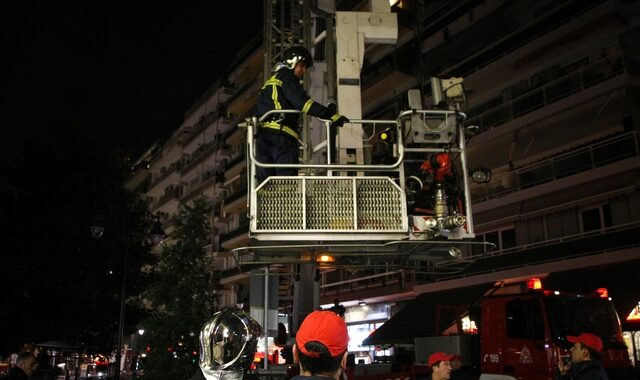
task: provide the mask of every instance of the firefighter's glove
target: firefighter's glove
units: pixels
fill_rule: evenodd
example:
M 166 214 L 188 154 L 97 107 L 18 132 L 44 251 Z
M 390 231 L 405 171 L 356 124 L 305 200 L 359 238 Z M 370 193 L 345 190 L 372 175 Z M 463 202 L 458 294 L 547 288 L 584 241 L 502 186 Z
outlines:
M 326 107 L 327 109 L 326 113 L 328 114 L 326 115 L 333 115 L 337 113 L 337 105 L 334 103 L 328 103 Z
M 331 122 L 330 127 L 342 127 L 345 123 L 349 123 L 349 119 L 337 113 L 335 113 L 331 118 Z

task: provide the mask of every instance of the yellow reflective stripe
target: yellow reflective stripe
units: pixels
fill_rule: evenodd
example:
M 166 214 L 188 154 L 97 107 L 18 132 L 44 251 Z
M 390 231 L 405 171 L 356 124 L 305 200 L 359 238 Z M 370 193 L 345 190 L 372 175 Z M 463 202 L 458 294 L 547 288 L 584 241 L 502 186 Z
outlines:
M 306 114 L 308 112 L 314 101 L 311 99 L 309 99 L 304 105 L 301 111 Z
M 274 74 L 266 81 L 262 88 L 263 89 L 264 89 L 269 86 L 271 86 L 272 95 L 271 96 L 275 109 L 282 109 L 282 107 L 278 100 L 278 92 L 277 87 L 281 87 L 282 85 L 282 81 L 278 79 L 276 79 L 276 74 Z
M 265 83 L 265 87 L 267 85 L 273 85 L 282 86 L 282 81 L 278 79 L 276 79 L 272 77 Z
M 339 118 L 341 117 L 341 115 L 337 113 L 335 114 L 331 117 L 331 121 L 334 122 Z
M 259 125 L 263 128 L 267 128 L 276 130 L 281 131 L 295 138 L 295 139 L 299 139 L 299 135 L 297 132 L 290 128 L 286 126 L 281 126 L 278 122 L 272 121 L 268 121 L 270 122 L 264 122 Z
M 282 81 L 278 79 L 276 79 L 276 75 L 275 74 L 269 78 L 265 83 L 262 88 L 263 89 L 267 87 L 268 86 L 273 85 L 282 86 Z
M 278 100 L 278 93 L 277 86 L 278 85 L 274 84 L 272 86 L 272 100 L 274 104 L 275 109 L 277 110 L 282 109 L 282 107 Z

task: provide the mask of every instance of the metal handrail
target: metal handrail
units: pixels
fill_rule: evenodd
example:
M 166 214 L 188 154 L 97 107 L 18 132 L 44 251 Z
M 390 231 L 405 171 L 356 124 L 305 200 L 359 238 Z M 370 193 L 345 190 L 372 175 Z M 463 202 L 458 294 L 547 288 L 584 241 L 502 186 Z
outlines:
M 360 170 L 383 171 L 397 169 L 401 164 L 404 158 L 404 148 L 401 142 L 398 143 L 398 158 L 394 163 L 385 165 L 339 164 L 274 164 L 264 163 L 257 160 L 253 143 L 253 139 L 254 135 L 253 126 L 264 120 L 268 116 L 275 113 L 301 113 L 297 110 L 273 110 L 266 113 L 258 120 L 257 117 L 253 117 L 251 122 L 238 124 L 241 127 L 247 127 L 248 130 L 247 134 L 248 136 L 247 140 L 249 145 L 249 155 L 251 160 L 256 166 L 266 168 L 324 168 L 338 170 Z M 397 120 L 377 120 L 355 119 L 349 123 L 363 124 L 392 124 L 399 128 L 399 124 Z M 324 122 L 328 130 L 331 122 L 329 120 L 319 119 Z
M 264 168 L 322 168 L 338 170 L 380 171 L 394 170 L 398 168 L 403 162 L 406 149 L 401 138 L 397 139 L 398 151 L 398 156 L 396 161 L 390 164 L 371 165 L 365 164 L 286 164 L 264 163 L 257 160 L 253 143 L 254 132 L 253 127 L 264 120 L 269 116 L 273 114 L 290 113 L 301 113 L 301 111 L 295 110 L 270 110 L 259 118 L 255 117 L 251 118 L 251 122 L 240 123 L 238 127 L 247 127 L 248 131 L 249 156 L 251 160 L 256 166 Z M 459 116 L 466 120 L 466 114 L 461 112 L 444 110 L 408 110 L 400 113 L 396 120 L 351 119 L 349 123 L 358 124 L 388 124 L 396 126 L 396 132 L 398 136 L 402 136 L 401 125 L 401 120 L 417 113 L 429 114 L 454 115 Z M 320 119 L 325 125 L 327 129 L 327 137 L 331 131 L 329 131 L 331 120 Z M 332 158 L 327 154 L 328 162 Z

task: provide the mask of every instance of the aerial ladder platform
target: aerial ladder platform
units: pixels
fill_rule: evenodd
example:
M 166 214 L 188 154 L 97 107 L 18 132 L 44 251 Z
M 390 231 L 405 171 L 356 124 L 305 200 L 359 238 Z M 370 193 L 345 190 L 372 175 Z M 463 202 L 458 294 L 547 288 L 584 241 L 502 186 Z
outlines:
M 459 110 L 464 98 L 463 80 L 459 77 L 445 80 L 432 78 L 433 99 L 438 108 L 423 109 L 420 90 L 411 90 L 407 93 L 409 109 L 400 112 L 394 120 L 363 120 L 359 78 L 363 60 L 365 43 L 395 43 L 397 39 L 397 20 L 385 1 L 372 1 L 371 12 L 335 12 L 335 37 L 329 28 L 322 37 L 335 40 L 337 109 L 351 121 L 337 131 L 331 130 L 329 121 L 323 121 L 321 137 L 312 137 L 308 130 L 308 120 L 304 123 L 301 143 L 302 159 L 301 164 L 270 164 L 258 161 L 254 139 L 259 123 L 266 118 L 300 111 L 294 110 L 276 110 L 261 116 L 249 118 L 238 126 L 246 128 L 248 203 L 251 245 L 234 249 L 240 262 L 257 264 L 319 262 L 321 256 L 344 257 L 349 265 L 368 265 L 380 260 L 401 263 L 403 259 L 428 261 L 447 270 L 458 270 L 468 265 L 469 246 L 482 243 L 474 241 L 475 236 L 471 208 L 466 143 L 470 130 L 465 124 L 466 115 Z M 391 158 L 380 165 L 365 161 L 364 145 L 373 141 L 387 146 Z M 272 176 L 259 183 L 255 175 L 257 167 L 270 168 L 296 168 L 299 176 Z M 266 57 L 276 57 L 285 47 L 278 38 L 268 38 L 269 53 Z M 332 266 L 340 266 L 339 260 L 331 262 Z M 292 39 L 291 46 L 301 42 Z

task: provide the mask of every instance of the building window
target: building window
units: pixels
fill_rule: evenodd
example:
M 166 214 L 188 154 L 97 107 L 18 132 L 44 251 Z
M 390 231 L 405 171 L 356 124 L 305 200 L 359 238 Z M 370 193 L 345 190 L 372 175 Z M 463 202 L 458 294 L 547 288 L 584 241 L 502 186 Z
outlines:
M 478 234 L 476 237 L 476 241 L 481 242 L 486 242 L 495 244 L 495 249 L 492 250 L 491 247 L 483 245 L 474 245 L 472 248 L 472 253 L 477 254 L 500 251 L 511 248 L 516 247 L 516 239 L 515 230 L 512 226 L 510 227 L 504 228 L 482 234 Z
M 514 228 L 510 228 L 501 231 L 501 249 L 505 249 L 512 248 L 516 246 L 516 241 L 515 230 Z
M 610 207 L 608 204 L 605 204 L 594 207 L 583 209 L 581 212 L 581 223 L 582 231 L 585 232 L 600 230 L 612 226 L 612 221 Z

